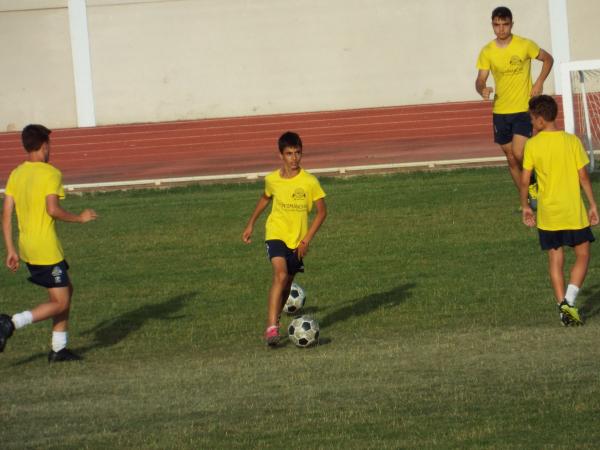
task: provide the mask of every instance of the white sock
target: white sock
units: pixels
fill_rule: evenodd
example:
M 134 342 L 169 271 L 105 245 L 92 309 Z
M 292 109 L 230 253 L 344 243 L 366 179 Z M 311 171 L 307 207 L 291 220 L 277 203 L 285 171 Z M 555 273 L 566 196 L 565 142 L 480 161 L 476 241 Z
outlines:
M 576 298 L 580 289 L 576 285 L 572 284 L 569 284 L 566 291 L 565 298 L 567 302 L 570 306 L 574 306 L 575 304 Z
M 60 332 L 54 331 L 52 334 L 52 349 L 54 352 L 58 352 L 66 347 L 67 343 L 67 332 Z
M 24 312 L 16 314 L 12 316 L 12 321 L 15 327 L 15 329 L 19 329 L 24 327 L 24 326 L 32 324 L 33 320 L 32 315 L 30 311 L 24 311 Z

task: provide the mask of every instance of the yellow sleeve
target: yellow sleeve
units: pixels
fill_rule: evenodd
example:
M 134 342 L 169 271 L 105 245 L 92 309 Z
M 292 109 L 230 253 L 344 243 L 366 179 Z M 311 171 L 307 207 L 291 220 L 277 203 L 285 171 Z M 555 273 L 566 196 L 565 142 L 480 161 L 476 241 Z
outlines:
M 590 161 L 587 153 L 582 144 L 580 139 L 576 136 L 573 136 L 573 141 L 575 148 L 575 155 L 577 167 L 578 170 L 586 166 Z
M 527 53 L 530 58 L 533 59 L 537 58 L 540 52 L 540 47 L 534 42 L 530 40 L 527 40 Z
M 315 183 L 312 190 L 312 201 L 316 201 L 317 200 L 325 197 L 326 195 L 319 182 L 316 178 Z
M 62 182 L 62 175 L 58 170 L 51 173 L 48 177 L 44 188 L 45 192 L 44 191 L 44 196 L 52 195 L 52 194 L 56 195 L 61 199 L 65 198 L 64 188 Z
M 269 176 L 265 177 L 265 183 L 264 194 L 269 198 L 273 196 L 273 189 Z
M 476 65 L 477 69 L 482 70 L 490 70 L 491 66 L 490 61 L 486 54 L 485 49 L 482 49 L 478 57 Z

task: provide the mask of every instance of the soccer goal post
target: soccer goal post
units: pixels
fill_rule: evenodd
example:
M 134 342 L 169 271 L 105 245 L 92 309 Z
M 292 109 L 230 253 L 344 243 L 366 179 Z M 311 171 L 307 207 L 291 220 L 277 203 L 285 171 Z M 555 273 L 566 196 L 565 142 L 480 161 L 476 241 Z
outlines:
M 580 138 L 589 154 L 590 161 L 589 170 L 593 171 L 596 167 L 595 152 L 600 150 L 600 60 L 589 60 L 585 61 L 574 61 L 561 64 L 562 97 L 565 131 L 575 134 Z

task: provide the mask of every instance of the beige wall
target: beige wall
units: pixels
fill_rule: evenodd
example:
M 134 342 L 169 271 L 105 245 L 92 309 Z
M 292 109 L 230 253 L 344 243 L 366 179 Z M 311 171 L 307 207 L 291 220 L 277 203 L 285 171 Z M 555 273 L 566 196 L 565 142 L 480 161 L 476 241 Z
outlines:
M 570 39 L 570 48 L 571 60 L 596 60 L 600 59 L 600 34 L 598 31 L 598 21 L 600 18 L 600 1 L 596 0 L 568 0 L 568 20 Z
M 73 75 L 69 36 L 69 28 L 67 10 L 63 8 L 20 11 L 0 12 L 0 58 L 2 70 L 0 70 L 0 131 L 19 129 L 27 122 L 43 122 L 55 127 L 64 127 L 76 125 L 75 101 L 73 87 Z
M 493 37 L 489 15 L 498 2 L 485 0 L 147 0 L 88 0 L 88 17 L 96 117 L 98 124 L 145 122 L 429 103 L 477 100 L 474 89 L 475 61 L 480 48 Z M 0 131 L 38 120 L 52 127 L 76 127 L 76 117 L 66 0 L 0 0 L 0 55 L 5 70 L 0 72 Z M 515 13 L 515 33 L 529 37 L 551 52 L 547 0 L 517 0 L 506 3 Z M 577 26 L 592 19 L 579 10 L 569 21 L 580 42 L 598 39 L 592 27 Z M 546 83 L 547 92 L 553 92 L 552 78 Z M 585 51 L 594 53 L 590 42 Z

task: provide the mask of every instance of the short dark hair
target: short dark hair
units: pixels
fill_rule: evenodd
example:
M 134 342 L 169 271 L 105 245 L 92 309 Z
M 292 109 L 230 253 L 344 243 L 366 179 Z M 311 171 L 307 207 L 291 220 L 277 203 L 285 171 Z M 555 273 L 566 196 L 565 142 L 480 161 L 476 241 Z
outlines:
M 51 134 L 51 130 L 42 125 L 36 124 L 30 124 L 25 127 L 22 131 L 21 135 L 22 143 L 24 147 L 27 152 L 37 151 L 41 148 L 43 144 L 48 143 L 50 139 L 49 136 Z
M 539 95 L 534 97 L 529 100 L 529 108 L 530 114 L 534 116 L 541 117 L 545 120 L 549 122 L 555 121 L 558 113 L 558 107 L 556 102 L 552 96 L 546 95 Z
M 511 22 L 513 18 L 511 10 L 507 7 L 501 6 L 496 8 L 495 8 L 492 13 L 492 20 L 495 18 L 505 19 L 509 19 Z
M 288 131 L 283 134 L 279 138 L 278 142 L 279 152 L 283 152 L 284 149 L 288 147 L 295 148 L 302 150 L 302 141 L 299 135 L 294 132 Z

